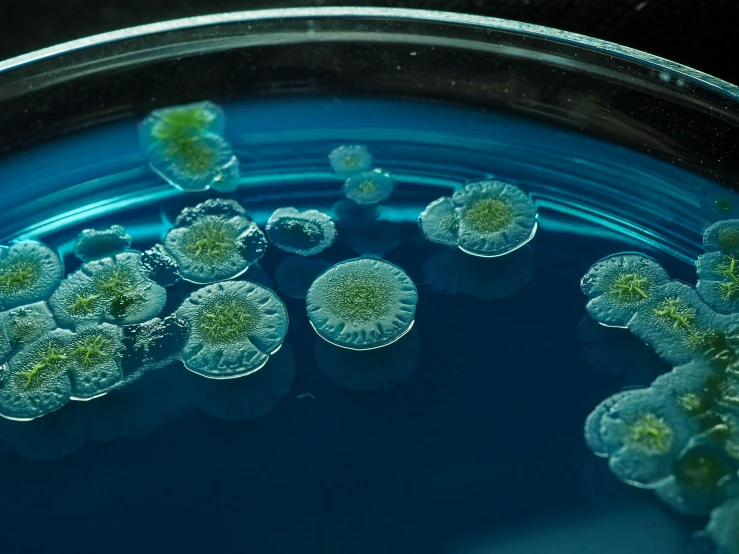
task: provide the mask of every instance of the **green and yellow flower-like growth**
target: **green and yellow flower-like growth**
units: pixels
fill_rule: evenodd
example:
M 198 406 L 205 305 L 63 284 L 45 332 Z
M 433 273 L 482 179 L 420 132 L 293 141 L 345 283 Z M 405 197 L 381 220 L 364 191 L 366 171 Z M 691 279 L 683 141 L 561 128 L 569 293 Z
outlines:
M 101 333 L 87 336 L 72 348 L 70 355 L 71 359 L 75 361 L 78 367 L 83 370 L 88 370 L 105 361 L 110 359 L 109 349 L 113 346 L 113 341 Z
M 642 450 L 650 455 L 664 454 L 672 447 L 673 435 L 672 427 L 663 418 L 648 412 L 639 415 L 636 420 L 630 423 L 626 435 L 625 442 Z
M 20 371 L 15 374 L 18 379 L 21 380 L 23 390 L 28 390 L 38 386 L 47 374 L 55 374 L 65 370 L 69 356 L 67 349 L 57 343 L 48 341 L 41 346 L 36 354 L 36 360 L 31 367 L 24 371 Z
M 26 290 L 32 287 L 38 280 L 40 268 L 37 261 L 29 259 L 17 259 L 6 265 L 0 265 L 0 287 L 8 297 L 20 291 Z
M 197 324 L 206 340 L 210 343 L 216 345 L 222 345 L 234 343 L 248 339 L 257 329 L 262 317 L 259 307 L 252 303 L 240 301 L 236 299 L 224 299 L 203 310 Z
M 196 262 L 209 265 L 221 263 L 237 255 L 236 244 L 239 229 L 227 220 L 222 218 L 208 216 L 190 226 L 182 241 L 182 249 L 186 255 Z
M 653 283 L 646 275 L 636 272 L 620 274 L 613 281 L 609 289 L 614 298 L 623 303 L 633 303 L 650 298 L 648 294 Z
M 493 198 L 484 197 L 473 200 L 470 204 L 460 211 L 459 216 L 472 231 L 482 234 L 496 233 L 510 224 L 513 218 L 512 208 L 508 203 L 499 198 Z

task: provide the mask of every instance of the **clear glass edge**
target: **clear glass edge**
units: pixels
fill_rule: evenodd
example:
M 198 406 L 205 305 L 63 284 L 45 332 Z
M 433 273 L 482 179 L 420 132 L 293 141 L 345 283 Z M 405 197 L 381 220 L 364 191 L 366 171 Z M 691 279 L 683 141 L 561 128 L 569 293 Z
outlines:
M 221 24 L 254 22 L 262 20 L 287 19 L 370 18 L 380 18 L 392 20 L 411 20 L 431 23 L 468 25 L 484 29 L 511 32 L 583 47 L 662 71 L 667 71 L 674 76 L 719 93 L 735 101 L 739 101 L 739 86 L 678 63 L 628 47 L 579 34 L 547 27 L 504 19 L 440 11 L 393 8 L 337 7 L 315 7 L 311 8 L 289 8 L 233 12 L 184 18 L 123 29 L 95 35 L 46 48 L 0 62 L 0 74 L 38 62 L 75 51 L 134 38 L 177 30 L 181 30 Z

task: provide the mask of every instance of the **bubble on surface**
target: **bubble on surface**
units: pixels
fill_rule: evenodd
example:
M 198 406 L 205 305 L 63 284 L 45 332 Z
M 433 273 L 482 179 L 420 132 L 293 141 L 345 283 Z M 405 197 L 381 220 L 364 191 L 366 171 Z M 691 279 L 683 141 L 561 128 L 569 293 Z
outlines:
M 456 191 L 452 197 L 458 222 L 457 236 L 459 248 L 469 254 L 485 257 L 492 257 L 504 255 L 521 247 L 533 238 L 537 229 L 537 210 L 531 198 L 516 186 L 502 181 L 482 181 L 469 184 Z
M 5 369 L 0 372 L 0 416 L 10 419 L 25 421 L 31 420 L 57 410 L 69 401 L 71 394 L 71 385 L 68 373 L 70 363 L 68 349 L 74 335 L 68 330 L 57 329 L 48 333 L 42 338 L 22 349 L 10 359 Z
M 716 554 L 739 554 L 739 541 L 736 540 L 739 535 L 739 497 L 729 500 L 713 511 L 706 529 L 707 534 L 711 537 L 717 548 Z
M 376 257 L 382 257 L 393 250 L 400 245 L 401 241 L 400 233 L 395 225 L 388 222 L 379 221 L 373 224 L 365 226 L 353 228 L 347 234 L 349 247 L 354 251 L 363 256 Z
M 305 299 L 310 286 L 317 277 L 332 265 L 330 261 L 324 258 L 318 257 L 305 257 L 297 255 L 291 255 L 284 258 L 278 266 L 275 272 L 275 279 L 277 284 L 277 288 L 284 294 L 290 297 L 300 299 Z
M 208 190 L 210 187 L 231 189 L 239 177 L 239 163 L 229 142 L 220 136 L 213 134 L 204 134 L 180 139 L 150 147 L 148 153 L 150 167 L 168 183 L 178 189 L 191 192 Z
M 35 341 L 56 328 L 56 322 L 46 302 L 38 302 L 30 305 L 18 307 L 8 311 L 0 312 L 0 362 L 6 361 L 10 354 Z
M 0 308 L 7 309 L 48 299 L 59 284 L 63 275 L 63 265 L 57 253 L 50 248 L 38 242 L 30 240 L 25 240 L 12 243 L 9 247 L 0 247 Z
M 696 426 L 679 405 L 654 387 L 646 389 L 625 391 L 609 408 L 601 419 L 599 442 L 595 442 L 600 450 L 609 456 L 609 467 L 615 475 L 628 484 L 644 488 L 653 488 L 669 478 L 672 466 L 691 438 L 697 431 Z
M 339 347 L 319 338 L 314 342 L 314 350 L 317 362 L 320 368 L 327 377 L 340 386 L 359 391 L 373 391 L 386 389 L 393 386 L 399 381 L 408 380 L 416 366 L 420 342 L 418 332 L 414 329 L 386 348 L 360 351 Z
M 360 205 L 372 205 L 377 204 L 388 198 L 394 190 L 395 184 L 390 174 L 380 169 L 375 169 L 348 178 L 343 185 L 343 192 L 346 198 Z
M 728 256 L 739 256 L 739 219 L 728 219 L 719 221 L 713 224 L 706 229 L 703 236 L 703 244 L 706 252 L 720 252 Z
M 258 237 L 261 232 L 243 213 L 243 208 L 234 202 L 210 201 L 183 211 L 176 221 L 176 227 L 170 230 L 165 237 L 164 246 L 167 251 L 176 261 L 182 278 L 193 283 L 205 284 L 233 278 L 241 274 L 263 254 L 264 249 L 259 250 Z
M 724 314 L 739 312 L 739 258 L 716 251 L 712 251 L 700 256 L 696 263 L 698 279 L 696 286 L 696 290 L 705 303 L 717 312 Z
M 318 254 L 333 244 L 337 235 L 334 223 L 329 216 L 316 210 L 309 210 L 301 212 L 294 208 L 288 207 L 275 210 L 268 220 L 265 229 L 269 241 L 279 249 L 292 253 L 307 256 Z
M 161 286 L 166 287 L 175 285 L 181 278 L 176 260 L 171 256 L 167 252 L 163 245 L 156 243 L 153 247 L 145 251 L 141 255 L 141 264 L 145 271 L 149 279 Z
M 680 513 L 697 516 L 706 516 L 729 497 L 739 493 L 737 474 L 737 461 L 733 459 L 716 443 L 701 437 L 687 447 L 673 465 L 671 478 L 656 488 L 655 492 L 661 500 Z
M 408 275 L 397 266 L 377 259 L 359 258 L 342 262 L 333 266 L 316 279 L 309 289 L 306 300 L 308 316 L 313 327 L 321 337 L 337 346 L 358 350 L 363 350 L 382 347 L 393 343 L 409 331 L 414 322 L 416 306 L 418 297 L 415 285 Z
M 196 384 L 197 396 L 196 403 L 200 410 L 209 415 L 218 419 L 228 421 L 245 421 L 265 415 L 272 411 L 280 400 L 289 392 L 295 377 L 295 357 L 291 347 L 286 344 L 273 355 L 261 370 L 234 381 L 208 380 L 201 380 Z
M 436 253 L 423 266 L 423 277 L 435 291 L 450 294 L 467 294 L 483 300 L 492 300 L 501 299 L 511 295 L 528 284 L 534 273 L 534 255 L 532 249 L 525 247 L 504 257 L 492 258 L 471 257 L 458 250 L 448 250 Z
M 122 359 L 122 371 L 123 379 L 118 387 L 122 388 L 140 379 L 146 371 L 160 369 L 178 360 L 189 335 L 189 323 L 174 313 L 161 319 L 157 318 L 138 324 L 124 326 L 122 339 L 124 347 L 124 351 Z
M 715 348 L 724 348 L 726 342 L 723 328 L 724 321 L 705 305 L 692 287 L 679 282 L 671 282 L 659 287 L 658 293 L 646 300 L 629 323 L 629 330 L 653 349 L 664 360 L 673 365 L 680 365 L 688 362 L 697 356 L 713 356 Z
M 448 246 L 454 247 L 458 246 L 458 235 L 459 223 L 455 206 L 450 197 L 441 197 L 428 205 L 420 215 L 418 221 L 421 232 L 427 240 Z
M 368 171 L 372 164 L 373 158 L 370 152 L 365 146 L 357 145 L 346 145 L 335 148 L 329 155 L 329 161 L 332 168 L 337 177 L 345 178 Z
M 663 268 L 655 261 L 641 254 L 616 254 L 605 258 L 594 264 L 582 278 L 581 285 L 583 292 L 591 298 L 587 305 L 588 312 L 595 320 L 605 325 L 617 327 L 626 327 L 637 311 L 647 304 L 657 294 L 662 294 L 661 287 L 669 281 L 669 277 Z
M 225 115 L 220 107 L 208 101 L 204 101 L 154 110 L 139 124 L 139 136 L 142 147 L 146 150 L 153 146 L 179 141 L 183 139 L 209 133 L 218 135 L 222 134 L 225 128 Z
M 272 291 L 248 281 L 232 281 L 205 286 L 191 294 L 176 311 L 177 315 L 187 321 L 190 326 L 190 333 L 181 356 L 187 368 L 205 377 L 216 379 L 229 379 L 245 376 L 258 370 L 265 365 L 270 356 L 281 347 L 288 325 L 287 312 L 284 305 Z
M 75 334 L 68 349 L 70 378 L 72 383 L 71 400 L 90 400 L 105 394 L 117 386 L 122 376 L 120 364 L 122 347 L 122 331 L 119 327 L 103 323 L 93 328 L 87 328 Z
M 106 230 L 85 229 L 79 235 L 75 243 L 73 248 L 75 256 L 84 262 L 90 261 L 112 256 L 130 249 L 132 238 L 121 225 L 114 225 Z
M 167 299 L 166 290 L 149 279 L 141 263 L 141 254 L 137 252 L 125 252 L 112 257 L 86 263 L 73 275 L 82 273 L 90 278 L 90 290 L 81 292 L 74 290 L 80 285 L 84 286 L 85 279 L 75 279 L 75 286 L 65 291 L 65 295 L 51 302 L 53 310 L 57 304 L 62 306 L 60 314 L 66 312 L 65 316 L 77 310 L 87 318 L 88 308 L 84 307 L 89 304 L 89 314 L 98 314 L 103 321 L 119 325 L 143 322 L 157 316 L 163 309 Z

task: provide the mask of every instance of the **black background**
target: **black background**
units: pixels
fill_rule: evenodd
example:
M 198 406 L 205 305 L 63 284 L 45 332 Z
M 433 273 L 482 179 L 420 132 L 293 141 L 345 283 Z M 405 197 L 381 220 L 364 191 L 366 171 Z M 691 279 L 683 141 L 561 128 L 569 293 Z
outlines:
M 558 28 L 616 42 L 671 59 L 735 83 L 739 81 L 739 65 L 736 60 L 737 53 L 736 30 L 739 23 L 739 2 L 735 0 L 351 0 L 158 0 L 67 0 L 56 2 L 45 0 L 26 0 L 21 2 L 4 0 L 0 4 L 0 58 L 6 58 L 64 41 L 129 26 L 188 16 L 229 11 L 281 7 L 349 5 L 440 9 L 514 19 Z

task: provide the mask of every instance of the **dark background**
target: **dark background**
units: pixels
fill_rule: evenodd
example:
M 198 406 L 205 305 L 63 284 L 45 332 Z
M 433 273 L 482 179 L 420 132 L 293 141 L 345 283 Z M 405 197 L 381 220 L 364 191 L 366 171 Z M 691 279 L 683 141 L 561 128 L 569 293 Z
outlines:
M 554 27 L 616 42 L 671 59 L 735 83 L 739 81 L 739 64 L 737 60 L 736 28 L 739 23 L 739 1 L 735 0 L 349 0 L 68 0 L 53 2 L 46 0 L 28 0 L 22 1 L 0 0 L 0 59 L 6 58 L 64 41 L 124 27 L 189 16 L 229 11 L 282 7 L 349 5 L 441 9 L 507 18 Z

